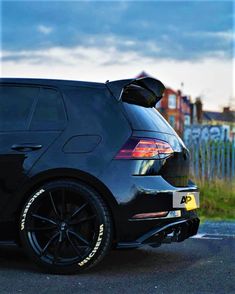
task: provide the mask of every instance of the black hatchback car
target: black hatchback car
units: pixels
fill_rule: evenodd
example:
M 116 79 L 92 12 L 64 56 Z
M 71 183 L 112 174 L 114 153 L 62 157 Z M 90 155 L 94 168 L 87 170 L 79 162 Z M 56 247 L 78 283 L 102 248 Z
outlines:
M 199 204 L 198 188 L 189 180 L 189 153 L 181 140 L 170 126 L 154 107 L 161 98 L 164 90 L 164 85 L 156 79 L 148 78 L 101 83 L 55 80 L 2 78 L 0 82 L 0 221 L 1 228 L 0 244 L 17 244 L 23 247 L 30 257 L 47 271 L 57 273 L 71 273 L 87 269 L 97 264 L 107 253 L 110 248 L 136 248 L 147 244 L 156 247 L 172 241 L 179 242 L 197 233 L 199 222 L 196 212 Z

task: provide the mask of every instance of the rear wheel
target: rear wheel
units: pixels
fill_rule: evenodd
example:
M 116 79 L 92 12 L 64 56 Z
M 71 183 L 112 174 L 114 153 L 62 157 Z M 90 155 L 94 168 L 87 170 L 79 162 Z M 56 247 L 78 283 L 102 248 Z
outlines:
M 23 246 L 27 254 L 38 264 L 48 271 L 56 273 L 72 273 L 84 270 L 95 265 L 105 256 L 109 249 L 112 241 L 112 228 L 110 215 L 107 207 L 103 200 L 95 190 L 79 182 L 68 180 L 60 180 L 45 184 L 32 194 L 29 198 L 22 211 L 20 222 L 20 233 Z

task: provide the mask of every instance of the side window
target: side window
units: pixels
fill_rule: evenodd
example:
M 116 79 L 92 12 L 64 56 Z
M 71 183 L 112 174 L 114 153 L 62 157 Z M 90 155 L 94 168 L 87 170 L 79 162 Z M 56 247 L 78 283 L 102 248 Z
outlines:
M 36 107 L 31 123 L 30 130 L 61 130 L 65 126 L 66 120 L 66 116 L 62 98 L 58 91 L 53 89 L 41 88 L 38 101 Z
M 6 85 L 1 85 L 0 88 L 0 131 L 22 131 L 27 129 L 29 124 L 30 116 L 33 110 L 34 102 L 38 94 L 39 89 L 35 87 L 16 86 Z

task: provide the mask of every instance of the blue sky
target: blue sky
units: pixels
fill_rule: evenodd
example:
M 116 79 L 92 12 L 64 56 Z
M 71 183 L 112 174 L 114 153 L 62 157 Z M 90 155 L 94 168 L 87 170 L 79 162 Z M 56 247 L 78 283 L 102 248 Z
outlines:
M 2 22 L 3 26 L 2 37 L 2 45 L 4 50 L 20 50 L 45 48 L 53 46 L 65 46 L 84 45 L 102 47 L 107 37 L 114 37 L 125 42 L 117 42 L 116 46 L 121 50 L 128 50 L 133 49 L 146 56 L 180 59 L 195 59 L 213 55 L 223 55 L 228 58 L 232 56 L 232 42 L 233 16 L 232 1 L 225 2 L 221 1 L 195 1 L 179 2 L 133 1 L 125 2 L 107 1 L 103 2 L 87 1 L 83 2 L 75 1 L 71 2 L 43 1 L 39 2 L 35 1 L 4 1 L 2 5 Z
M 183 81 L 185 85 L 185 93 L 194 96 L 202 96 L 205 102 L 206 108 L 217 109 L 224 104 L 228 104 L 230 98 L 234 95 L 233 82 L 234 16 L 234 1 L 9 1 L 1 1 L 1 76 L 33 76 L 105 81 L 103 80 L 132 77 L 145 69 L 149 74 L 161 78 L 167 85 L 178 89 Z M 220 80 L 220 89 L 215 86 Z

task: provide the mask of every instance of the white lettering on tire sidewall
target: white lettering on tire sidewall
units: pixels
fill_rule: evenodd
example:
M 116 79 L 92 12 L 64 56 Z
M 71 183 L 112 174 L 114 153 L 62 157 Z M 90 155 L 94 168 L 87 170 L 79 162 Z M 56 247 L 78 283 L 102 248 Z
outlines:
M 102 223 L 99 228 L 99 234 L 95 245 L 93 249 L 90 253 L 85 259 L 78 263 L 78 265 L 82 267 L 83 266 L 92 259 L 92 258 L 97 252 L 101 244 L 103 235 L 104 233 L 104 226 Z
M 104 224 L 101 224 L 99 227 L 99 232 L 97 240 L 95 245 L 93 249 L 90 253 L 85 259 L 78 263 L 78 265 L 82 267 L 83 266 L 88 263 L 97 252 L 100 247 L 102 240 L 102 239 L 104 232 Z M 29 209 L 33 203 L 41 194 L 45 192 L 45 190 L 43 189 L 41 189 L 35 193 L 30 199 L 25 207 L 21 220 L 20 228 L 22 232 L 25 228 L 25 223 L 28 211 L 29 211 Z
M 46 191 L 44 189 L 40 189 L 40 190 L 36 192 L 28 202 L 23 212 L 23 215 L 22 215 L 20 227 L 21 231 L 23 231 L 25 227 L 25 222 L 27 215 L 29 209 L 32 204 L 35 200 L 36 199 L 43 193 Z

